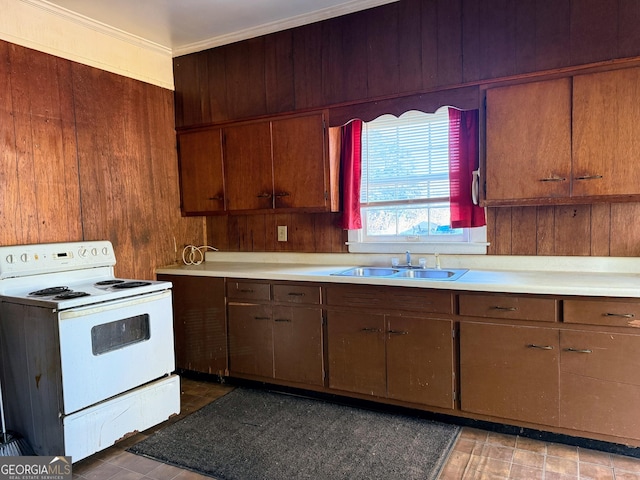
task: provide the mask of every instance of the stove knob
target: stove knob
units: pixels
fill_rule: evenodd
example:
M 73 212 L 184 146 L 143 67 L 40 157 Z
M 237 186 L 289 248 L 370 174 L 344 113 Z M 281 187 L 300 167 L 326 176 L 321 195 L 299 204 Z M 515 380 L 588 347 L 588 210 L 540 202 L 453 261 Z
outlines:
M 88 255 L 88 251 L 85 247 L 81 247 L 78 252 L 79 256 L 83 258 L 84 258 Z
M 92 248 L 91 252 L 92 256 L 96 256 L 98 255 L 98 251 L 97 248 Z
M 108 255 L 109 252 L 108 247 L 103 247 L 102 251 L 103 255 Z
M 6 258 L 6 262 L 9 264 L 13 264 L 15 260 L 14 255 L 12 254 L 8 254 Z
M 23 253 L 20 257 L 21 261 L 25 263 L 27 263 L 29 260 L 28 254 L 27 253 Z

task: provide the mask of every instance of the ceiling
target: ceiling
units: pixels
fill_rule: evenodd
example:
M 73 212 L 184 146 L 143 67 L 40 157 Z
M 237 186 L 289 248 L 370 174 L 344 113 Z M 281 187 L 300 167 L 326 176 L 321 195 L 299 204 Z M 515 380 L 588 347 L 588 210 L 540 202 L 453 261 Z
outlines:
M 57 9 L 60 14 L 72 16 L 77 20 L 101 24 L 140 38 L 170 50 L 174 56 L 185 54 L 314 22 L 393 2 L 399 0 L 133 0 L 41 0 L 43 4 Z

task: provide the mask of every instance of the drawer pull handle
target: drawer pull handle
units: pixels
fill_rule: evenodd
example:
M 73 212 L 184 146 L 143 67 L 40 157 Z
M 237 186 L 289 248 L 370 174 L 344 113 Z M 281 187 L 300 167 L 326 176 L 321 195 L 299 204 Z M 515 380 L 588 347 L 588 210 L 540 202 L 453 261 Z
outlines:
M 607 313 L 604 313 L 603 316 L 610 317 L 615 317 L 630 318 L 634 318 L 635 316 L 635 315 L 631 313 L 627 314 L 608 313 Z
M 518 309 L 519 308 L 515 307 L 496 306 L 491 307 L 496 310 L 505 311 L 517 311 Z
M 261 193 L 257 195 L 257 198 L 270 198 L 271 196 L 271 194 L 269 193 Z
M 286 322 L 290 323 L 292 321 L 289 319 L 277 318 L 273 321 L 278 322 Z
M 252 293 L 255 292 L 251 289 L 240 289 L 239 292 L 242 293 Z
M 561 177 L 555 176 L 553 177 L 542 178 L 538 181 L 545 182 L 559 182 L 566 181 L 566 179 L 565 177 Z
M 380 329 L 376 328 L 368 327 L 366 327 L 361 329 L 362 332 L 373 333 L 380 332 Z
M 546 350 L 553 350 L 553 346 L 546 345 L 528 344 L 527 346 L 528 348 L 532 348 Z
M 590 180 L 601 179 L 604 177 L 601 175 L 595 174 L 597 175 L 589 175 L 579 176 L 575 177 L 575 180 Z
M 291 292 L 287 294 L 289 295 L 288 296 L 302 297 L 305 296 L 305 293 L 301 292 Z
M 410 332 L 406 331 L 403 331 L 389 330 L 387 333 L 391 335 L 406 335 Z
M 259 317 L 257 316 L 253 318 L 256 320 L 270 320 L 270 317 Z
M 276 197 L 283 197 L 288 196 L 291 194 L 287 192 L 280 192 L 275 194 Z
M 567 352 L 582 353 L 587 354 L 592 353 L 592 350 L 588 349 L 579 349 L 568 347 L 570 348 L 566 348 L 563 350 Z
M 223 200 L 223 196 L 212 196 L 214 197 L 210 197 L 207 199 L 214 201 L 212 200 L 219 201 Z

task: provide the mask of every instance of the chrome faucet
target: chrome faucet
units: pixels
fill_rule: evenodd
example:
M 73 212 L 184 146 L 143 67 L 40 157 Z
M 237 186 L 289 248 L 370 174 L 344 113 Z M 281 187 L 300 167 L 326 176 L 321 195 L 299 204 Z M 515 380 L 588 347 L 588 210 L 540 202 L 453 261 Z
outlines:
M 406 251 L 406 266 L 410 267 L 411 265 L 411 256 L 410 251 Z

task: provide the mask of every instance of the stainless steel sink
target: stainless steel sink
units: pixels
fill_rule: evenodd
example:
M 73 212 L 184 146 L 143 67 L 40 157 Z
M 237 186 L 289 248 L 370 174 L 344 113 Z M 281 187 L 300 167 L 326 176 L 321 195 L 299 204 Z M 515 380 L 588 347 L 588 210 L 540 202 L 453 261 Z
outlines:
M 452 281 L 456 280 L 469 270 L 464 269 L 462 270 L 458 269 L 454 270 L 448 269 L 410 269 L 399 272 L 396 276 L 402 278 L 409 278 L 433 280 L 446 281 Z
M 333 273 L 332 275 L 344 276 L 365 277 L 391 276 L 396 274 L 400 272 L 400 269 L 381 267 L 355 267 L 341 272 Z
M 436 281 L 452 281 L 456 280 L 469 270 L 463 269 L 434 269 L 412 268 L 405 268 L 401 267 L 397 268 L 381 267 L 354 267 L 343 271 L 330 274 L 340 276 L 363 277 L 378 277 L 433 280 Z

